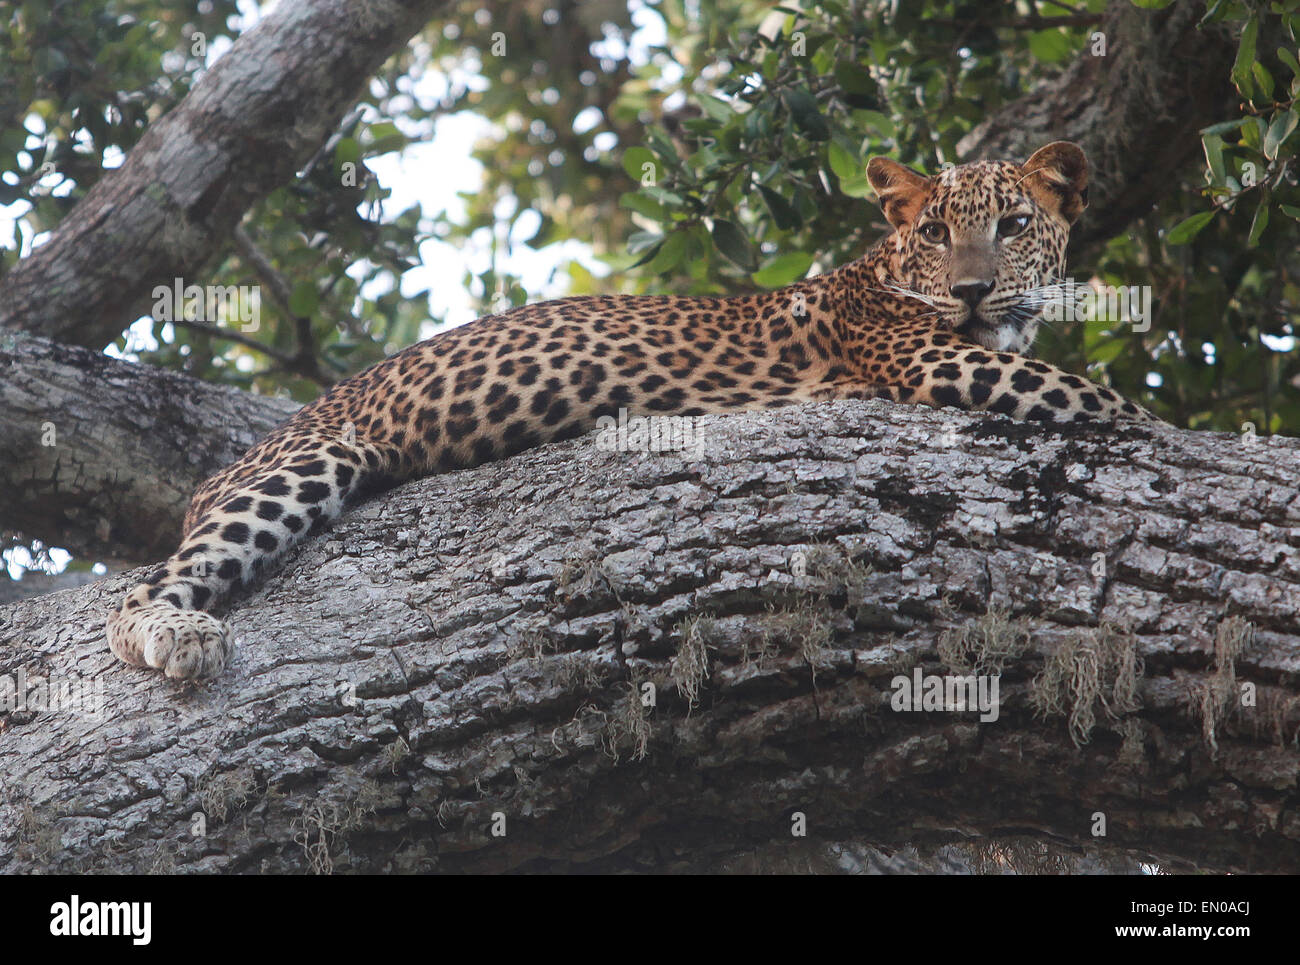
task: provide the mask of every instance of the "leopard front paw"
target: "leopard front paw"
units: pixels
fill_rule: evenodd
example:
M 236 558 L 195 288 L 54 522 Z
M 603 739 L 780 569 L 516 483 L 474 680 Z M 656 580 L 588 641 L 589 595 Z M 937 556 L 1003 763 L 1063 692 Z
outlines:
M 118 658 L 133 665 L 146 666 L 163 671 L 166 676 L 177 679 L 196 679 L 215 676 L 220 673 L 234 652 L 233 636 L 224 622 L 203 611 L 181 609 L 166 603 L 151 602 L 141 606 L 112 613 L 107 620 L 107 632 L 110 648 Z

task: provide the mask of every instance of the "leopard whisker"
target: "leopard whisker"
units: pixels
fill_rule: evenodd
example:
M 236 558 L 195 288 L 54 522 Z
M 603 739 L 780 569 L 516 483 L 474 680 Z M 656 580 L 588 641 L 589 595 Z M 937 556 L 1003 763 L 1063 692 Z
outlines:
M 886 294 L 896 294 L 916 299 L 930 306 L 942 309 L 944 307 L 940 302 L 940 297 L 927 295 L 892 283 L 883 288 L 870 290 Z

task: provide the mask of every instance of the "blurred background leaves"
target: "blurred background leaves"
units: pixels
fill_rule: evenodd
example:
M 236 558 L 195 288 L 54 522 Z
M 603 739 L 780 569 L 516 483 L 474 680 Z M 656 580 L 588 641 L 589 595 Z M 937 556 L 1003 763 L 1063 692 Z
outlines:
M 825 0 L 784 7 L 747 0 L 492 0 L 457 4 L 380 72 L 328 145 L 294 180 L 269 194 L 243 221 L 244 234 L 292 294 L 285 304 L 263 296 L 261 327 L 242 345 L 181 324 L 148 323 L 156 349 L 135 349 L 142 360 L 259 392 L 311 399 L 330 382 L 436 330 L 442 320 L 419 285 L 403 282 L 430 240 L 487 253 L 462 281 L 483 313 L 534 299 L 508 256 L 527 250 L 552 259 L 549 291 L 727 293 L 782 285 L 857 257 L 886 230 L 863 174 L 867 157 L 885 153 L 929 173 L 958 160 L 957 144 L 981 119 L 1094 51 L 1106 0 L 985 4 L 955 0 Z M 1144 215 L 1070 268 L 1072 276 L 1116 286 L 1151 286 L 1155 316 L 1146 332 L 1118 320 L 1057 324 L 1040 337 L 1040 356 L 1118 387 L 1176 425 L 1293 434 L 1300 430 L 1300 355 L 1295 338 L 1300 202 L 1295 173 L 1300 83 L 1296 2 L 1205 3 L 1205 23 L 1226 25 L 1240 41 L 1230 78 L 1241 108 L 1203 132 L 1203 157 L 1167 174 L 1167 190 Z M 0 250 L 0 268 L 53 227 L 156 118 L 183 98 L 207 62 L 236 36 L 251 4 L 225 0 L 24 0 L 0 7 L 0 199 L 17 229 Z M 441 119 L 465 111 L 487 120 L 486 134 L 461 148 L 484 165 L 481 189 L 462 194 L 460 211 L 394 210 L 392 189 L 371 172 L 375 161 L 429 141 Z M 258 285 L 259 267 L 234 243 L 215 255 L 203 284 Z M 580 243 L 590 258 L 557 256 L 564 244 Z M 421 96 L 428 75 L 440 78 L 440 97 Z M 287 364 L 303 350 L 315 356 L 315 366 Z

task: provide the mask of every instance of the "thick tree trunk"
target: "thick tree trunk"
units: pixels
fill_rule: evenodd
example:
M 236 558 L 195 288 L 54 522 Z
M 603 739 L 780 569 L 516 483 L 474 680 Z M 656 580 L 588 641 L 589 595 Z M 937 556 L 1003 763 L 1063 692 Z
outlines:
M 136 561 L 165 558 L 175 547 L 191 494 L 199 482 L 233 460 L 297 408 L 296 404 L 203 382 L 178 373 L 116 360 L 86 349 L 59 345 L 34 336 L 0 332 L 0 525 L 92 558 L 106 557 Z
M 0 608 L 0 700 L 18 677 L 102 686 L 103 714 L 27 708 L 0 716 L 0 870 L 347 871 L 708 868 L 821 840 L 931 845 L 981 836 L 1029 835 L 1093 850 L 1123 849 L 1176 869 L 1300 870 L 1300 492 L 1300 442 L 1133 428 L 1054 428 L 883 403 L 836 403 L 702 420 L 703 449 L 689 454 L 604 452 L 592 436 L 411 485 L 356 510 L 229 614 L 240 648 L 224 677 L 192 691 L 112 661 L 101 622 L 140 573 Z M 999 713 L 895 710 L 895 678 L 1001 669 Z
M 44 244 L 0 281 L 0 328 L 20 329 L 98 349 L 114 340 L 132 320 L 146 313 L 154 286 L 182 276 L 188 283 L 223 242 L 251 204 L 285 182 L 321 146 L 374 71 L 449 0 L 300 0 L 279 5 L 220 58 L 180 105 L 150 127 L 120 169 L 106 174 Z
M 1206 11 L 1203 4 L 1177 2 L 1162 10 L 1141 9 L 1128 0 L 1112 0 L 1098 29 L 1105 47 L 1084 49 L 1062 75 L 1041 82 L 1031 93 L 989 116 L 957 145 L 963 161 L 1028 157 L 1041 145 L 1056 138 L 1075 141 L 1086 150 L 1091 169 L 1089 213 L 1070 235 L 1074 252 L 1120 234 L 1128 224 L 1141 217 L 1175 184 L 1170 175 L 1202 151 L 1199 129 L 1237 115 L 1237 98 L 1229 77 L 1238 42 L 1223 25 L 1197 26 Z M 1260 49 L 1270 49 L 1261 38 Z

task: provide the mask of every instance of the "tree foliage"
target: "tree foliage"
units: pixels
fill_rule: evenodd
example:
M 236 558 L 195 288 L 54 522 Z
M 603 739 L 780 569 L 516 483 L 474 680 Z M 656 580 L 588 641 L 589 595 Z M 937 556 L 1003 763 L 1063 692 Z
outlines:
M 776 33 L 738 30 L 716 57 L 723 70 L 691 91 L 699 116 L 685 122 L 686 151 L 654 127 L 622 156 L 629 176 L 643 175 L 639 189 L 623 200 L 650 224 L 629 239 L 648 271 L 689 290 L 706 291 L 789 284 L 816 262 L 823 270 L 854 256 L 886 228 L 876 216 L 863 170 L 870 154 L 888 154 L 928 172 L 958 160 L 957 144 L 985 114 L 1012 101 L 1080 56 L 1106 56 L 1107 44 L 1123 41 L 1098 32 L 1104 3 L 1096 0 L 1058 17 L 1062 4 L 976 6 L 958 3 L 892 4 L 827 1 L 791 11 Z M 1297 244 L 1300 238 L 1295 156 L 1300 65 L 1293 50 L 1300 15 L 1277 4 L 1256 5 L 1213 3 L 1203 22 L 1240 21 L 1241 47 L 1232 78 L 1243 98 L 1240 114 L 1204 131 L 1206 165 L 1170 172 L 1168 194 L 1154 200 L 1153 210 L 1072 272 L 1114 288 L 1150 287 L 1153 311 L 1144 324 L 1119 315 L 1059 325 L 1045 334 L 1039 349 L 1047 359 L 1109 383 L 1176 424 L 1197 428 L 1293 433 L 1300 429 L 1300 358 L 1295 339 Z M 1262 25 L 1291 44 L 1266 52 L 1255 43 Z
M 490 267 L 464 280 L 486 312 L 530 297 L 501 258 L 519 220 L 531 214 L 540 227 L 521 243 L 537 250 L 573 239 L 588 245 L 612 273 L 600 280 L 576 260 L 557 265 L 563 289 L 723 293 L 784 284 L 855 257 L 885 231 L 863 173 L 867 157 L 884 153 L 929 172 L 960 160 L 957 144 L 985 115 L 1055 77 L 1076 57 L 1101 56 L 1124 39 L 1099 33 L 1106 0 L 980 4 L 956 1 L 823 0 L 786 8 L 744 0 L 463 3 L 384 68 L 319 157 L 248 213 L 245 236 L 285 283 L 288 299 L 262 305 L 271 322 L 243 345 L 180 324 L 152 323 L 157 348 L 143 359 L 260 391 L 310 399 L 326 384 L 433 330 L 424 294 L 400 283 L 430 238 L 465 246 L 489 237 Z M 1292 433 L 1300 429 L 1300 354 L 1294 337 L 1300 209 L 1295 167 L 1300 83 L 1296 3 L 1207 3 L 1204 25 L 1228 24 L 1241 38 L 1230 79 L 1241 96 L 1240 112 L 1203 131 L 1204 163 L 1169 172 L 1168 189 L 1148 214 L 1071 269 L 1075 277 L 1118 287 L 1149 286 L 1154 299 L 1149 328 L 1116 318 L 1059 324 L 1041 339 L 1042 356 L 1112 384 L 1175 423 L 1193 427 Z M 17 204 L 19 230 L 2 263 L 13 264 L 23 245 L 51 228 L 149 124 L 184 95 L 211 55 L 242 26 L 231 0 L 117 0 L 106 3 L 30 1 L 15 5 L 0 36 L 0 201 Z M 465 217 L 384 207 L 389 193 L 366 163 L 429 138 L 440 116 L 468 110 L 492 121 L 491 135 L 466 148 L 485 166 L 484 188 L 465 197 Z M 208 283 L 248 285 L 266 280 L 235 244 L 214 256 Z M 322 360 L 315 380 L 281 363 L 304 344 Z M 435 103 L 415 92 L 429 71 L 450 79 L 446 96 Z M 1154 14 L 1166 1 L 1138 0 Z

